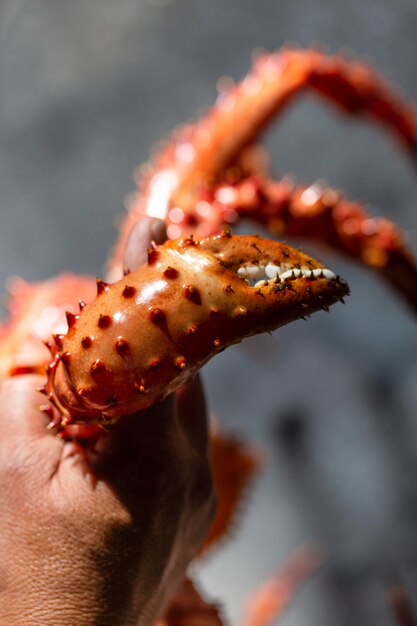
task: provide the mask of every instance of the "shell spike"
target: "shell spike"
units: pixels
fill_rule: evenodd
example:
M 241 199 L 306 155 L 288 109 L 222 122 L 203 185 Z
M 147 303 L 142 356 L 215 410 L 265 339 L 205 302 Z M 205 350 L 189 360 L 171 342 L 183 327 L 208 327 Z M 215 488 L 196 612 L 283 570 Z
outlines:
M 41 412 L 43 412 L 51 421 L 54 417 L 54 411 L 52 405 L 49 403 L 45 403 L 39 406 Z
M 158 247 L 154 241 L 151 241 L 150 246 L 147 251 L 147 261 L 148 265 L 152 265 L 156 262 L 158 255 L 157 247 L 158 249 Z
M 96 278 L 97 291 L 97 295 L 101 295 L 103 293 L 108 290 L 109 286 L 106 282 L 99 278 Z
M 68 368 L 70 363 L 70 352 L 67 351 L 59 355 L 59 358 L 66 368 Z
M 63 343 L 64 335 L 62 334 L 53 334 L 52 336 L 56 346 L 59 348 L 61 348 L 63 347 Z
M 73 313 L 69 311 L 65 311 L 67 312 L 65 313 L 68 326 L 69 330 L 70 329 L 74 326 L 75 322 L 79 319 L 79 315 L 73 314 Z
M 55 349 L 54 342 L 51 340 L 50 339 L 43 341 L 43 342 L 46 347 L 51 353 L 53 356 L 55 352 Z

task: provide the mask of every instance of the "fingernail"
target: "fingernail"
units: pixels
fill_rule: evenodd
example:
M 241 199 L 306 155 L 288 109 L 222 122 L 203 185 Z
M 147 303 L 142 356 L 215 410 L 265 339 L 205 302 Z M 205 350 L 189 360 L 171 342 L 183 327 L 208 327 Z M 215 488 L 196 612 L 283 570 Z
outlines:
M 154 241 L 158 244 L 163 243 L 166 238 L 166 230 L 164 222 L 153 217 L 145 216 L 134 226 L 129 236 L 125 253 L 125 265 L 129 270 L 133 270 L 147 262 L 147 251 L 151 242 Z
M 155 218 L 151 218 L 153 221 L 151 225 L 151 229 L 152 239 L 157 244 L 162 244 L 166 241 L 167 237 L 166 225 L 164 221 Z

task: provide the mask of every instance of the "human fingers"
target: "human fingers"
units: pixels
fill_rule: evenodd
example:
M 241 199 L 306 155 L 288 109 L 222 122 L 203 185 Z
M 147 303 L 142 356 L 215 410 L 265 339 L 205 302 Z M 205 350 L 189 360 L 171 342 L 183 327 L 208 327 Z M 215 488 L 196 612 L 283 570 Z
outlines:
M 201 454 L 206 454 L 208 446 L 208 415 L 204 391 L 200 377 L 197 375 L 192 382 L 182 386 L 177 392 L 177 411 L 179 424 L 195 449 Z
M 49 437 L 47 431 L 48 419 L 41 409 L 41 405 L 45 403 L 45 396 L 37 390 L 46 382 L 43 377 L 36 375 L 21 375 L 3 379 L 0 386 L 0 441 L 10 437 L 19 437 L 28 438 Z
M 40 409 L 45 397 L 36 390 L 43 381 L 42 377 L 33 375 L 22 375 L 2 380 L 0 388 L 0 472 L 2 488 L 15 489 L 20 482 L 18 476 L 24 476 L 26 485 L 46 485 L 54 473 L 60 461 L 64 444 L 62 440 L 52 436 L 47 429 L 48 419 Z

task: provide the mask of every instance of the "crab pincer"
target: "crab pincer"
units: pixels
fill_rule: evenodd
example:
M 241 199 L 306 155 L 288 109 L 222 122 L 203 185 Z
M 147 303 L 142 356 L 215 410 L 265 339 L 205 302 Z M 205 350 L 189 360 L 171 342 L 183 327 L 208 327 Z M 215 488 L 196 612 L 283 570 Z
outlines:
M 193 376 L 201 366 L 217 353 L 249 336 L 273 330 L 298 318 L 305 317 L 342 299 L 349 292 L 346 282 L 308 256 L 286 245 L 252 236 L 233 236 L 226 232 L 197 242 L 192 238 L 166 242 L 149 250 L 148 263 L 111 286 L 98 280 L 97 298 L 77 315 L 68 314 L 68 334 L 54 337 L 53 359 L 48 369 L 48 379 L 44 392 L 58 411 L 48 411 L 60 414 L 59 421 L 55 416 L 53 425 L 61 429 L 70 424 L 107 424 L 117 420 L 121 415 L 145 409 L 176 390 Z

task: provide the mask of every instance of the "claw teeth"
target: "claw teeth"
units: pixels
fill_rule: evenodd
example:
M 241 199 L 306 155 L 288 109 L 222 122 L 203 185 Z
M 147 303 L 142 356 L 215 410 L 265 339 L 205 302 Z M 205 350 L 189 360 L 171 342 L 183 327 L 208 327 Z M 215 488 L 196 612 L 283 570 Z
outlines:
M 283 281 L 300 277 L 304 277 L 313 280 L 317 278 L 321 278 L 329 280 L 333 280 L 337 278 L 336 274 L 327 268 L 318 268 L 314 269 L 306 268 L 290 268 L 274 264 L 271 262 L 264 265 L 244 265 L 237 269 L 237 274 L 254 288 L 262 287 L 268 284 L 268 280 L 272 280 L 276 283 Z
M 239 268 L 237 272 L 240 277 L 246 278 L 250 278 L 254 279 L 259 278 L 265 274 L 265 269 L 266 269 L 264 265 L 254 266 L 256 265 L 249 265 L 247 266 L 243 266 Z
M 304 274 L 303 270 L 296 268 L 289 270 L 281 274 L 280 278 L 281 280 L 285 280 L 289 278 L 295 278 L 304 275 Z
M 65 312 L 67 323 L 69 328 L 72 328 L 77 320 L 79 319 L 79 315 L 73 314 L 72 312 L 68 311 Z
M 330 270 L 326 268 L 319 268 L 312 271 L 314 277 L 327 278 L 325 279 L 331 280 L 336 278 L 336 274 Z
M 278 266 L 271 263 L 269 263 L 265 268 L 265 274 L 266 274 L 268 278 L 273 279 L 277 278 L 282 272 L 281 268 Z

